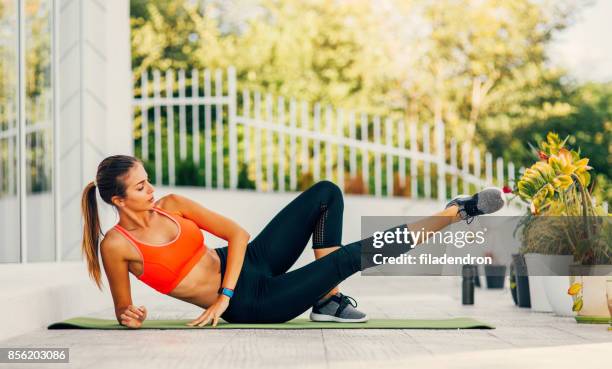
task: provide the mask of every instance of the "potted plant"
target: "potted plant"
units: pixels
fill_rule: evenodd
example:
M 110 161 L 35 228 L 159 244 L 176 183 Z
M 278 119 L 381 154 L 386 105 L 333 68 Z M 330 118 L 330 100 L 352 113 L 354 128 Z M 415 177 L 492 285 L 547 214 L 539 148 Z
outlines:
M 485 257 L 489 257 L 493 260 L 492 264 L 485 264 L 484 267 L 485 275 L 488 289 L 502 289 L 504 286 L 506 267 L 506 265 L 500 264 L 495 263 L 495 259 L 494 255 L 492 251 L 486 251 L 484 254 Z
M 540 160 L 524 171 L 517 185 L 517 195 L 529 204 L 529 213 L 521 220 L 523 244 L 521 249 L 533 273 L 539 275 L 573 275 L 580 276 L 601 273 L 598 263 L 603 267 L 610 265 L 611 257 L 609 239 L 601 238 L 606 222 L 596 216 L 606 215 L 603 209 L 591 195 L 593 184 L 589 173 L 588 158 L 580 158 L 580 151 L 569 150 L 566 146 L 569 136 L 562 141 L 552 131 L 536 150 Z M 557 295 L 564 289 L 565 281 L 557 278 L 558 284 L 546 282 L 546 286 L 555 289 L 546 293 L 549 301 L 564 301 Z M 585 295 L 580 298 L 574 297 L 573 311 L 584 310 Z M 536 303 L 542 302 L 541 308 L 546 308 L 536 287 L 531 296 L 536 298 Z M 574 286 L 571 290 L 577 297 L 576 291 L 585 287 L 579 280 L 580 288 Z M 530 281 L 531 288 L 537 283 L 538 277 Z M 555 255 L 548 258 L 529 254 Z M 566 307 L 560 306 L 559 312 L 567 311 Z M 544 280 L 540 279 L 542 288 L 545 288 Z M 606 289 L 601 287 L 602 297 Z M 586 310 L 590 315 L 594 310 Z
M 520 251 L 524 256 L 527 267 L 528 277 L 530 285 L 531 306 L 534 311 L 545 312 L 554 312 L 558 315 L 564 316 L 573 315 L 571 308 L 572 302 L 565 292 L 569 286 L 569 266 L 573 261 L 573 256 L 567 242 L 564 240 L 565 236 L 562 218 L 557 216 L 541 216 L 531 219 L 525 226 L 521 234 L 521 246 Z

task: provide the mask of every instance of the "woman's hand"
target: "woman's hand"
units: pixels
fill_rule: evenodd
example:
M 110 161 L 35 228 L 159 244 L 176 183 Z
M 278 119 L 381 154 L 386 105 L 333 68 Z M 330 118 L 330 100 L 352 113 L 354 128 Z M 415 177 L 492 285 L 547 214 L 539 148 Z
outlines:
M 192 326 L 196 325 L 200 327 L 207 325 L 212 318 L 212 326 L 216 327 L 217 324 L 220 317 L 225 311 L 229 305 L 230 298 L 225 295 L 220 295 L 216 301 L 210 306 L 195 320 L 187 324 L 188 326 Z
M 147 315 L 147 311 L 145 307 L 141 306 L 137 307 L 133 305 L 129 305 L 125 309 L 120 316 L 121 321 L 121 325 L 124 325 L 130 328 L 141 328 L 142 322 L 146 319 Z

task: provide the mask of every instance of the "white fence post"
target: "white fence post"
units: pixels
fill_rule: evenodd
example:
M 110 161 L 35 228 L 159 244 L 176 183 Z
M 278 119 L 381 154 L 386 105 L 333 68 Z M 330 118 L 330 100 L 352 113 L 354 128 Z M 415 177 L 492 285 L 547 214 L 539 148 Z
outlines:
M 149 98 L 148 83 L 148 72 L 146 69 L 141 76 L 141 116 L 142 120 L 141 129 L 141 139 L 142 157 L 144 160 L 148 160 L 149 156 L 148 134 L 149 130 L 148 125 L 148 102 Z
M 351 178 L 355 177 L 356 173 L 357 161 L 356 148 L 352 144 L 349 149 L 349 154 L 350 158 L 349 162 L 350 174 Z M 355 114 L 352 110 L 349 118 L 349 137 L 353 143 L 356 139 L 355 115 Z
M 406 149 L 406 139 L 405 124 L 403 120 L 398 121 L 398 147 L 405 151 Z M 406 185 L 406 157 L 398 157 L 399 184 L 403 187 Z
M 474 173 L 473 173 L 475 178 L 481 178 L 481 167 L 482 159 L 480 151 L 480 149 L 476 148 L 474 148 L 473 156 L 474 160 Z M 476 189 L 477 191 L 481 189 L 482 187 L 480 183 L 476 183 Z
M 246 89 L 242 91 L 243 111 L 242 116 L 245 121 L 243 126 L 244 138 L 244 152 L 243 159 L 247 169 L 248 174 L 248 167 L 250 163 L 251 159 L 250 150 L 250 133 L 251 127 L 248 123 L 250 122 L 251 118 L 251 109 L 250 92 Z
M 262 145 L 261 128 L 259 126 L 255 126 L 255 143 L 254 141 L 255 149 L 256 173 L 256 191 L 262 191 L 263 178 L 262 169 L 261 146 Z M 261 95 L 259 91 L 256 91 L 254 95 L 255 120 L 258 124 L 261 123 Z
M 168 164 L 169 186 L 175 186 L 175 156 L 174 137 L 175 139 L 174 130 L 174 107 L 170 100 L 173 96 L 174 75 L 173 70 L 166 70 L 166 94 L 167 102 L 166 107 L 167 129 Z
M 215 95 L 217 103 L 216 104 L 216 144 L 217 178 L 217 188 L 224 188 L 224 164 L 223 151 L 224 143 L 223 120 L 223 105 L 221 102 L 223 95 L 223 79 L 221 70 L 217 68 L 215 75 Z
M 205 132 L 204 142 L 205 140 L 204 150 L 205 180 L 207 188 L 211 188 L 213 184 L 212 183 L 212 105 L 210 102 L 205 105 Z M 208 99 L 212 98 L 211 79 L 211 74 L 209 69 L 204 70 L 204 97 Z
M 333 181 L 332 176 L 332 153 L 331 142 L 328 140 L 326 140 L 325 145 L 325 179 Z M 324 134 L 329 136 L 333 131 L 333 113 L 331 107 L 327 104 L 325 114 L 325 125 Z
M 426 199 L 431 199 L 431 169 L 430 152 L 431 154 L 430 145 L 430 126 L 427 122 L 423 126 L 423 152 L 426 158 L 424 161 L 424 194 Z
M 415 122 L 410 122 L 410 152 L 411 156 L 410 163 L 411 189 L 411 198 L 415 199 L 418 195 L 418 169 L 416 157 L 416 154 L 418 150 L 417 133 L 417 128 Z
M 507 166 L 508 174 L 508 186 L 513 187 L 515 179 L 515 166 L 513 162 L 508 162 Z
M 179 106 L 179 142 L 180 158 L 182 161 L 186 160 L 187 151 L 186 136 L 186 104 L 184 103 L 185 99 L 185 72 L 182 68 L 178 72 L 178 78 Z
M 385 121 L 385 143 L 386 171 L 386 192 L 387 196 L 393 196 L 393 183 L 394 179 L 393 172 L 393 156 L 391 152 L 393 147 L 392 134 L 393 134 L 392 127 L 392 121 L 388 117 Z
M 154 80 L 154 95 L 155 99 L 154 108 L 154 112 L 155 146 L 155 163 L 156 185 L 162 185 L 162 153 L 161 120 L 160 93 L 161 88 L 160 83 L 160 74 L 159 70 L 154 70 L 153 74 Z
M 302 135 L 300 141 L 301 149 L 302 171 L 303 174 L 309 172 L 309 159 L 310 161 L 309 152 L 309 145 L 308 138 L 304 135 Z M 310 129 L 309 116 L 309 110 L 308 106 L 306 102 L 302 101 L 301 104 L 301 114 L 300 125 L 302 129 L 307 131 Z
M 451 198 L 457 197 L 458 193 L 458 177 L 457 172 L 458 168 L 457 159 L 457 143 L 455 137 L 452 137 L 450 141 L 450 155 L 452 175 L 451 188 Z
M 503 158 L 499 156 L 496 160 L 496 167 L 497 177 L 498 187 L 502 187 L 504 184 L 504 165 Z
M 320 179 L 320 139 L 318 138 L 313 140 L 314 149 L 313 168 L 313 178 L 314 182 L 318 182 Z M 321 130 L 320 123 L 321 125 L 321 108 L 319 103 L 315 103 L 314 108 L 314 132 L 320 132 Z
M 469 145 L 467 142 L 463 142 L 461 146 L 462 170 L 461 169 L 462 183 L 462 194 L 470 194 L 470 182 L 468 177 L 470 173 L 469 168 Z M 474 155 L 474 159 L 476 159 L 476 151 L 472 154 Z
M 200 130 L 199 113 L 200 105 L 196 102 L 199 97 L 199 74 L 197 69 L 192 69 L 191 75 L 192 87 L 192 97 L 193 101 L 192 106 L 192 155 L 195 166 L 199 168 L 200 162 Z
M 382 186 L 381 179 L 381 161 L 380 163 L 381 156 L 379 148 L 381 144 L 381 136 L 380 117 L 375 116 L 373 120 L 374 126 L 374 142 L 376 145 L 376 150 L 374 151 L 375 169 L 375 196 L 379 197 L 382 195 L 382 191 L 381 186 Z
M 230 189 L 236 189 L 238 181 L 237 160 L 238 160 L 237 151 L 237 140 L 236 117 L 237 91 L 236 90 L 236 75 L 234 67 L 228 67 L 228 114 L 229 136 L 229 151 L 230 173 Z
M 370 189 L 369 188 L 369 160 L 368 151 L 367 147 L 362 147 L 361 152 L 362 150 L 362 173 L 366 194 L 369 194 Z M 361 141 L 365 143 L 369 142 L 368 123 L 368 118 L 366 114 L 361 114 Z
M 345 187 L 344 174 L 344 146 L 341 142 L 337 146 L 337 183 L 340 189 L 344 192 Z M 341 141 L 345 137 L 344 130 L 344 110 L 338 108 L 336 123 L 336 134 Z
M 294 192 L 297 188 L 297 159 L 296 136 L 296 131 L 297 107 L 295 99 L 292 98 L 290 101 L 290 113 L 289 124 L 291 132 L 290 139 L 290 190 Z
M 278 183 L 278 190 L 281 192 L 285 192 L 285 153 L 286 155 L 285 146 L 285 133 L 281 131 L 278 134 L 277 156 L 278 160 L 278 171 L 277 175 Z M 278 120 L 277 124 L 281 126 L 281 128 L 285 126 L 285 104 L 283 96 L 278 97 L 277 113 Z
M 436 138 L 437 160 L 436 167 L 437 165 L 437 176 L 438 200 L 443 203 L 447 198 L 446 193 L 446 157 L 445 134 L 445 125 L 440 121 L 436 121 Z
M 493 180 L 493 171 L 492 160 L 492 156 L 490 152 L 486 152 L 485 155 L 485 166 L 486 182 L 487 184 L 491 184 Z
M 273 145 L 273 133 L 269 126 L 266 130 L 266 187 L 266 191 L 269 192 L 273 190 L 273 151 L 272 153 Z M 265 102 L 266 106 L 266 118 L 269 124 L 273 124 L 274 121 L 272 101 L 272 95 L 267 93 Z

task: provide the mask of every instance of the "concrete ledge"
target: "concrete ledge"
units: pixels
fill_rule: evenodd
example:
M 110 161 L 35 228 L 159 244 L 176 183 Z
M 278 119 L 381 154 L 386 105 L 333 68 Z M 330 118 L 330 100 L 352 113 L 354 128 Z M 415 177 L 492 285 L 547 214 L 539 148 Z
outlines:
M 0 340 L 5 340 L 15 336 L 45 327 L 52 322 L 113 307 L 112 299 L 106 278 L 103 278 L 104 284 L 103 291 L 99 291 L 93 282 L 88 277 L 86 266 L 84 262 L 64 262 L 56 263 L 4 264 L 0 269 L 0 280 L 3 287 L 0 291 L 0 300 L 4 302 L 0 308 L 0 324 L 3 328 L 0 332 Z M 147 300 L 151 301 L 164 296 L 150 289 L 131 275 L 132 297 L 138 301 Z

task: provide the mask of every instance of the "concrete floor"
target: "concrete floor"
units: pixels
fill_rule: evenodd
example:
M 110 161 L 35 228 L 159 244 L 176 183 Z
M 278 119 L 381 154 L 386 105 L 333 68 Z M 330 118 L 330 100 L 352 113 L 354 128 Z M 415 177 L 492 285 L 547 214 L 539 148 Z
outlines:
M 13 364 L 17 368 L 148 368 L 339 368 L 417 367 L 426 368 L 549 368 L 611 368 L 612 334 L 605 325 L 578 325 L 573 318 L 557 317 L 550 313 L 537 313 L 514 306 L 509 290 L 476 289 L 475 306 L 462 306 L 459 293 L 459 280 L 453 277 L 366 277 L 354 275 L 340 285 L 343 292 L 357 299 L 360 308 L 372 318 L 445 318 L 466 315 L 497 326 L 495 330 L 392 330 L 378 329 L 288 330 L 133 330 L 129 331 L 51 330 L 42 329 L 0 342 L 0 347 L 70 347 L 70 364 Z M 168 298 L 149 306 L 146 301 L 134 301 L 147 306 L 150 318 L 196 318 L 202 310 L 178 300 Z M 90 316 L 113 318 L 112 306 Z M 7 364 L 0 364 L 0 368 L 11 367 Z

